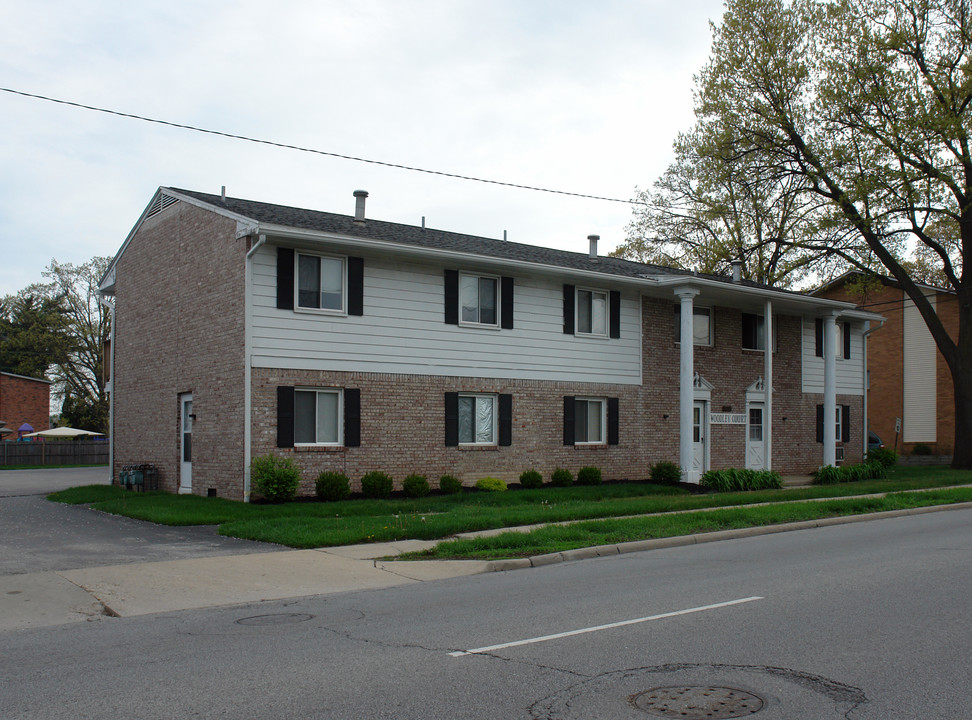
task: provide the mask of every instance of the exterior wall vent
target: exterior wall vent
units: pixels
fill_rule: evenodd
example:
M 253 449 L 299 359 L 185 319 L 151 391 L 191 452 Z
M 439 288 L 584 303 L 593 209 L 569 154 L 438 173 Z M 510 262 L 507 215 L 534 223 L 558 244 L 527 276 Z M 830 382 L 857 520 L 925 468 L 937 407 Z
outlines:
M 151 217 L 159 213 L 163 210 L 180 201 L 176 198 L 163 193 L 159 193 L 156 197 L 146 217 Z

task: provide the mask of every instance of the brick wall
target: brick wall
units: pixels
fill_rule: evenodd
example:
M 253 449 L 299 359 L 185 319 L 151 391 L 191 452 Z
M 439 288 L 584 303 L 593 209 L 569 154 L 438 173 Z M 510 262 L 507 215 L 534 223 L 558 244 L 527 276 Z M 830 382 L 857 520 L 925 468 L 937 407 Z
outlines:
M 50 407 L 50 383 L 42 380 L 24 377 L 8 373 L 0 373 L 0 418 L 13 433 L 3 436 L 9 439 L 17 439 L 17 429 L 26 422 L 37 431 L 49 429 Z
M 180 394 L 192 392 L 196 419 L 193 428 L 192 490 L 199 495 L 214 487 L 220 496 L 242 498 L 243 454 L 244 316 L 244 261 L 247 240 L 236 238 L 236 222 L 179 202 L 143 223 L 117 263 L 115 334 L 114 420 L 115 474 L 127 463 L 146 462 L 159 466 L 161 488 L 175 493 L 179 486 L 180 462 Z

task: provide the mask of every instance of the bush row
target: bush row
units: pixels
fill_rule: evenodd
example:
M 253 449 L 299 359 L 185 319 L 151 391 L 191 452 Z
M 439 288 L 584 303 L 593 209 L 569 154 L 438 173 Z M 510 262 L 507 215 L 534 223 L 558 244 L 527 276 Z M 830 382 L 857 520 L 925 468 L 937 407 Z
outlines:
M 747 491 L 769 489 L 778 489 L 782 487 L 782 478 L 778 472 L 765 470 L 738 469 L 732 468 L 721 470 L 711 470 L 704 473 L 701 479 L 701 485 L 718 492 L 724 492 Z
M 814 484 L 832 484 L 885 478 L 888 473 L 888 469 L 894 466 L 898 459 L 898 454 L 895 450 L 887 448 L 877 448 L 870 451 L 867 455 L 864 463 L 837 467 L 828 465 L 817 470 L 814 474 Z

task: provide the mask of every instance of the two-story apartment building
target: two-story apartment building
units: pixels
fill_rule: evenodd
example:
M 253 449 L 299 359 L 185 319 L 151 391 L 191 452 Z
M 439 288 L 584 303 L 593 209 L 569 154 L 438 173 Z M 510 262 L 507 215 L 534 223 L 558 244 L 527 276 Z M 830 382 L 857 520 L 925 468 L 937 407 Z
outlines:
M 644 479 L 655 461 L 674 460 L 694 483 L 708 468 L 749 467 L 800 473 L 864 453 L 864 328 L 876 315 L 855 309 L 852 304 L 776 290 L 733 278 L 688 274 L 597 254 L 595 236 L 588 236 L 588 252 L 569 252 L 369 219 L 365 212 L 366 193 L 357 190 L 353 217 L 163 187 L 159 189 L 117 254 L 100 286 L 114 306 L 111 377 L 113 472 L 128 462 L 154 462 L 164 489 L 249 499 L 251 458 L 271 453 L 292 457 L 305 474 L 302 492 L 309 493 L 320 470 L 343 470 L 354 482 L 370 470 L 384 470 L 400 481 L 406 474 L 455 475 L 468 484 L 488 475 L 515 481 L 522 471 L 599 466 L 607 479 Z

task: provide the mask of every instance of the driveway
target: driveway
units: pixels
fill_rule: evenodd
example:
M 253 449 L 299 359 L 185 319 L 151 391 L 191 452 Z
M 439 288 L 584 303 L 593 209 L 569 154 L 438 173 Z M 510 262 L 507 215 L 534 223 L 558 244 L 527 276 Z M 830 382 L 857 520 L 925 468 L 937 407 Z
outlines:
M 34 470 L 0 470 L 0 576 L 75 569 L 98 566 L 280 551 L 281 546 L 218 536 L 216 526 L 169 527 L 102 513 L 83 506 L 66 505 L 48 501 L 44 495 L 57 490 L 84 484 L 108 483 L 107 468 L 101 467 Z

